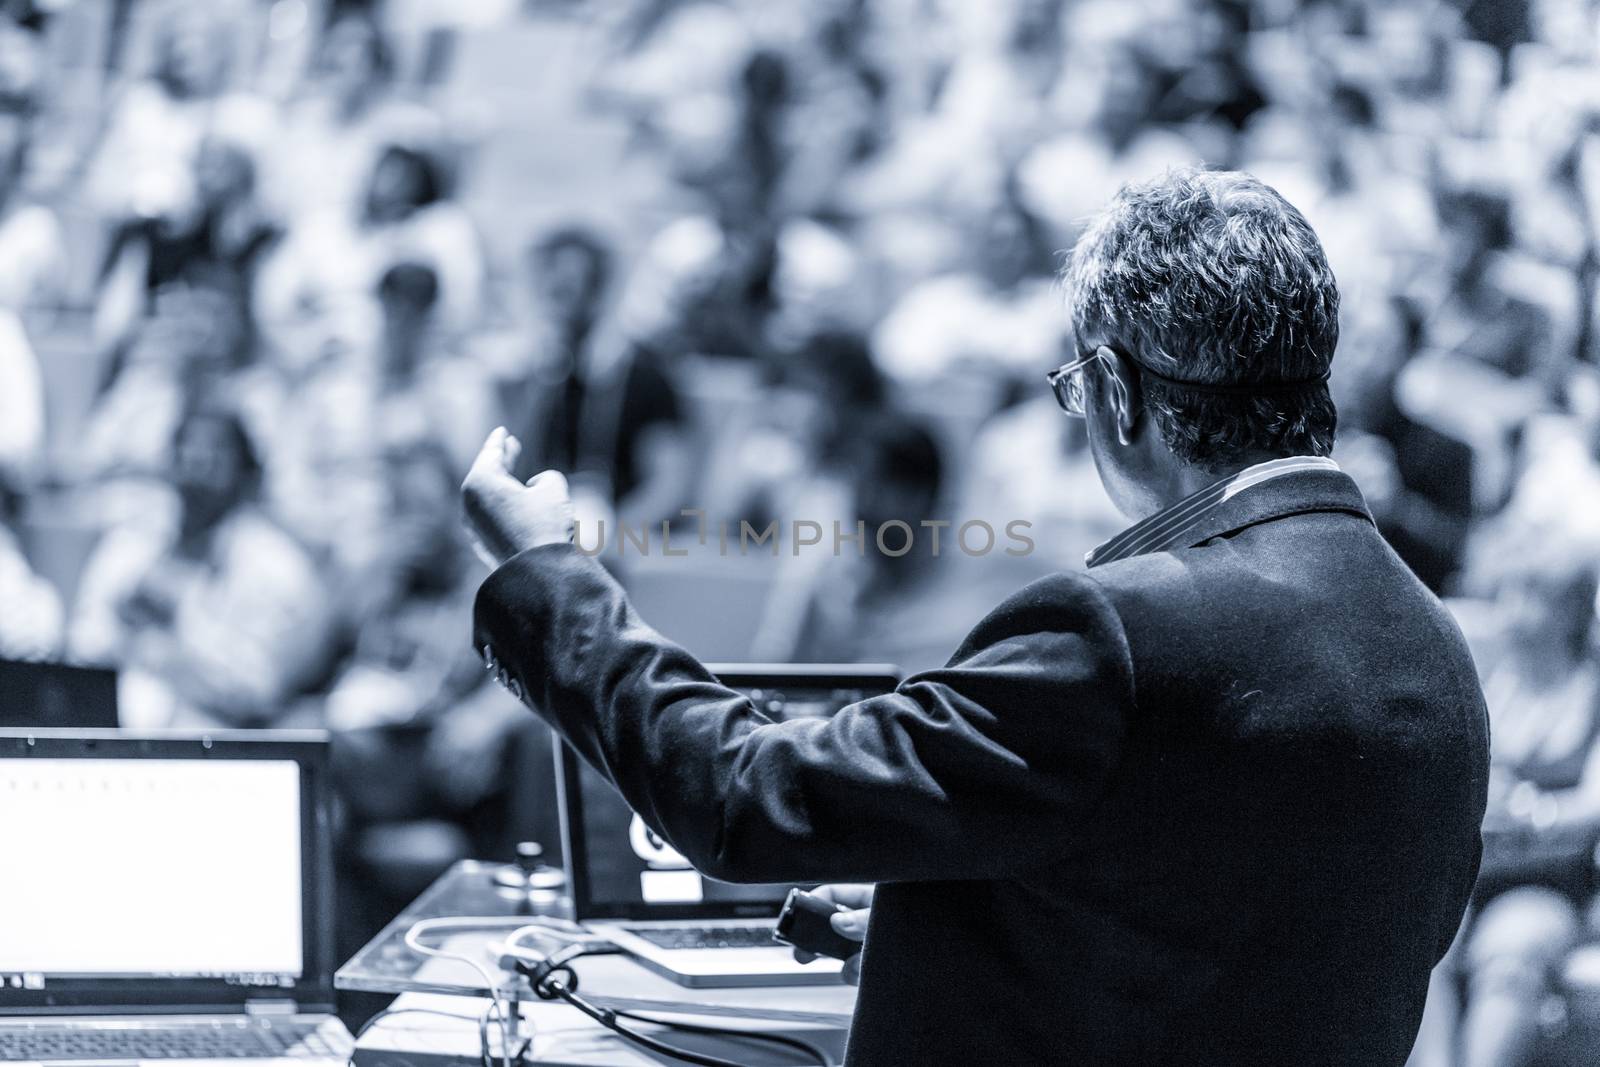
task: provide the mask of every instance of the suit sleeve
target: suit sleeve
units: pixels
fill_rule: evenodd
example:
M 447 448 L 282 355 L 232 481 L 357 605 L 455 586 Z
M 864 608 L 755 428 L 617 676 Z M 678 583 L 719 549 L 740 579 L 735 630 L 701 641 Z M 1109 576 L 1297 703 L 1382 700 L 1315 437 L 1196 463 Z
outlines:
M 1005 877 L 1057 861 L 1072 848 L 1076 828 L 1094 807 L 1115 764 L 1132 702 L 1131 665 L 1120 621 L 1098 585 L 1084 576 L 1059 575 L 1033 584 L 1007 601 L 975 629 L 946 667 L 910 678 L 893 693 L 849 705 L 830 719 L 770 720 L 741 695 L 720 685 L 692 656 L 643 624 L 609 573 L 565 544 L 528 550 L 497 570 L 479 591 L 475 612 L 475 647 L 499 660 L 531 705 L 592 765 L 609 778 L 636 812 L 708 877 L 737 882 L 879 881 Z

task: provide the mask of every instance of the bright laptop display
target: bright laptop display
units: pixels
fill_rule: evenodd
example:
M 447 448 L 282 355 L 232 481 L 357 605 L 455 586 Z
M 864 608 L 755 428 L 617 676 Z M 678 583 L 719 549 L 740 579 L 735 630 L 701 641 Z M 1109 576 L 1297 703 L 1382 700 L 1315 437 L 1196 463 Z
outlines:
M 42 1009 L 224 1007 L 264 998 L 289 998 L 308 1011 L 332 1002 L 327 936 L 327 827 L 320 792 L 325 786 L 325 745 L 304 735 L 213 735 L 205 739 L 134 737 L 112 733 L 0 730 L 0 847 L 8 872 L 0 882 L 0 1013 L 37 1013 Z

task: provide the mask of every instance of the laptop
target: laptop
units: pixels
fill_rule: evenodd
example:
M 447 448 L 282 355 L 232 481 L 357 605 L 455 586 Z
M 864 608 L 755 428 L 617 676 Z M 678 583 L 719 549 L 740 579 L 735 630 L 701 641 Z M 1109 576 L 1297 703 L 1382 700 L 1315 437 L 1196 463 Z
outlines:
M 738 885 L 713 880 L 699 873 L 630 809 L 609 781 L 563 744 L 556 751 L 561 821 L 576 919 L 647 967 L 682 985 L 699 988 L 830 984 L 839 983 L 840 962 L 826 959 L 807 964 L 797 964 L 789 947 L 772 940 L 774 922 L 792 885 Z M 850 703 L 892 691 L 899 682 L 899 670 L 889 665 L 777 664 L 714 665 L 710 668 L 724 684 L 747 694 L 765 714 L 779 720 L 801 717 L 828 717 Z
M 0 659 L 0 726 L 96 728 L 112 729 L 118 726 L 117 695 L 117 676 L 114 670 L 57 663 Z
M 183 735 L 0 728 L 0 854 L 6 858 L 0 885 L 0 1061 L 40 1064 L 112 1064 L 232 1062 L 345 1064 L 354 1048 L 349 1034 L 334 1016 L 326 735 L 267 731 Z

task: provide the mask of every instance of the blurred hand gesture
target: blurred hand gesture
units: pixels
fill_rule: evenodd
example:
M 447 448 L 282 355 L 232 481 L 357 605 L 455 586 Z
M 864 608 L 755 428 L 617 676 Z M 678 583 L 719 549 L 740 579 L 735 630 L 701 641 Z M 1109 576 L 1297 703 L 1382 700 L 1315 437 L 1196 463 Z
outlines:
M 850 909 L 831 916 L 830 923 L 835 932 L 848 939 L 860 942 L 865 940 L 875 886 L 868 884 L 839 884 L 817 887 L 810 895 Z M 862 956 L 858 953 L 845 963 L 842 972 L 843 979 L 850 984 L 858 984 Z M 796 948 L 794 954 L 797 961 L 806 963 L 818 958 L 813 954 Z
M 501 426 L 491 432 L 462 484 L 462 498 L 468 531 L 480 556 L 492 567 L 497 567 L 524 550 L 548 544 L 568 543 L 573 538 L 574 512 L 565 477 L 557 471 L 543 471 L 523 485 L 510 472 L 521 450 L 521 444 Z

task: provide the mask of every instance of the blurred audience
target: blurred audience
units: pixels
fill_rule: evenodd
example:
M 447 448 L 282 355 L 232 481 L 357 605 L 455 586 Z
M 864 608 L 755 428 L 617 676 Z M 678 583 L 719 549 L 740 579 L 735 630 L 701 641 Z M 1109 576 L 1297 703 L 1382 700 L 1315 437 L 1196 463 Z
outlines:
M 503 5 L 456 34 L 445 64 L 399 2 L 151 5 L 114 24 L 111 4 L 0 4 L 0 602 L 0 655 L 73 656 L 120 665 L 132 722 L 323 723 L 339 732 L 343 781 L 366 876 L 398 879 L 495 841 L 521 711 L 472 670 L 465 638 L 476 571 L 456 529 L 453 486 L 487 430 L 505 423 L 523 440 L 522 477 L 552 466 L 569 472 L 587 518 L 688 534 L 698 521 L 817 522 L 829 536 L 811 553 L 756 554 L 760 622 L 725 642 L 772 658 L 889 659 L 909 669 L 938 665 L 980 611 L 1038 574 L 1070 567 L 1125 522 L 1102 495 L 1080 432 L 1053 407 L 1041 376 L 1074 352 L 1052 274 L 1085 217 L 1123 181 L 1191 161 L 1253 169 L 1302 208 L 1323 237 L 1342 288 L 1338 451 L 1397 553 L 1479 633 L 1500 769 L 1491 845 L 1482 910 L 1436 994 L 1417 1062 L 1530 1063 L 1563 990 L 1551 975 L 1590 929 L 1576 833 L 1587 824 L 1596 736 L 1592 585 L 1600 511 L 1600 6 L 1593 0 L 1437 4 L 1428 0 L 839 0 L 783 6 L 728 0 Z M 904 556 L 871 550 L 877 530 L 949 518 L 937 557 L 925 527 Z M 396 763 L 426 767 L 428 788 L 356 793 Z M 688 602 L 649 619 L 669 635 L 718 626 Z M 963 521 L 987 521 L 1003 543 L 979 556 L 951 546 Z M 1521 856 L 1563 855 L 1571 882 L 1517 875 Z M 862 525 L 869 550 L 830 552 L 832 522 Z M 94 547 L 83 566 L 52 549 L 65 526 Z M 1026 521 L 1032 552 L 1005 554 L 1010 521 Z M 1570 551 L 1525 532 L 1574 529 Z
M 1564 536 L 1561 530 L 1522 530 L 1498 561 L 1492 623 L 1475 646 L 1491 717 L 1492 751 L 1490 797 L 1477 907 L 1465 930 L 1461 963 L 1466 971 L 1466 1000 L 1460 1038 L 1462 1063 L 1470 1067 L 1535 1064 L 1548 1050 L 1550 1008 L 1562 1010 L 1563 966 L 1573 949 L 1600 937 L 1594 870 L 1595 846 L 1600 837 L 1600 661 L 1596 640 L 1596 596 L 1600 589 L 1600 540 Z

